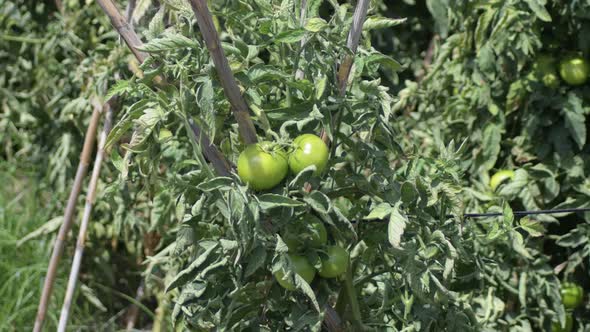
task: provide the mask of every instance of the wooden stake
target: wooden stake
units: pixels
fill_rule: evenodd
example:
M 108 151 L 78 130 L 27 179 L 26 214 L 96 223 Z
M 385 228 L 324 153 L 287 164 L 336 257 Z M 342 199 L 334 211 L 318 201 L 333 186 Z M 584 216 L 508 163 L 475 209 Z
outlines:
M 83 255 L 87 231 L 91 216 L 92 209 L 94 202 L 103 159 L 105 155 L 105 148 L 107 137 L 112 127 L 113 112 L 112 107 L 109 103 L 105 103 L 106 113 L 103 129 L 100 136 L 98 147 L 98 151 L 95 158 L 92 174 L 88 188 L 84 212 L 80 227 L 74 256 L 63 305 L 58 326 L 58 332 L 65 332 L 68 320 L 70 309 L 74 294 Z
M 86 132 L 84 144 L 74 182 L 64 213 L 64 219 L 54 244 L 52 255 L 48 267 L 43 289 L 38 308 L 33 331 L 40 332 L 43 325 L 56 276 L 58 264 L 62 255 L 67 235 L 72 226 L 73 216 L 75 212 L 77 200 L 81 190 L 82 184 L 87 172 L 89 163 L 95 140 L 98 123 L 101 112 L 101 105 L 94 107 L 90 122 Z
M 347 43 L 347 47 L 351 52 L 351 54 L 346 55 L 339 68 L 338 75 L 338 81 L 339 93 L 341 97 L 344 97 L 346 93 L 348 79 L 354 62 L 354 58 L 360 41 L 363 25 L 366 19 L 369 4 L 371 0 L 359 0 L 354 12 L 352 25 L 348 35 Z M 329 138 L 326 131 L 323 128 L 320 135 L 326 144 L 329 144 Z M 332 129 L 338 123 L 339 113 L 336 113 L 332 119 L 331 123 Z
M 97 2 L 109 18 L 113 27 L 114 27 L 126 43 L 131 51 L 141 64 L 143 63 L 148 56 L 147 54 L 139 50 L 142 44 L 140 39 L 131 26 L 119 11 L 115 5 L 111 0 L 97 0 Z
M 197 20 L 197 23 L 215 66 L 221 84 L 228 100 L 232 107 L 233 114 L 236 120 L 240 134 L 246 144 L 256 143 L 258 139 L 256 133 L 255 128 L 249 114 L 249 108 L 246 102 L 242 96 L 236 80 L 232 73 L 227 59 L 222 48 L 218 33 L 214 25 L 211 13 L 208 8 L 206 0 L 189 0 L 192 8 Z

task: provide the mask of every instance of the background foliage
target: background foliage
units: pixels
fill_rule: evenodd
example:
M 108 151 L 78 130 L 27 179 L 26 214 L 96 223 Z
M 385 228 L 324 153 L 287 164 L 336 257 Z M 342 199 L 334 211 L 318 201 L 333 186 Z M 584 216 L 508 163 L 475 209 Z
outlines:
M 589 291 L 589 214 L 514 217 L 512 210 L 589 207 L 587 116 L 588 85 L 573 88 L 562 81 L 556 89 L 544 85 L 534 64 L 541 54 L 559 59 L 572 52 L 588 56 L 589 5 L 578 1 L 509 0 L 503 1 L 372 1 L 346 96 L 339 97 L 336 81 L 355 2 L 309 0 L 304 24 L 300 24 L 300 1 L 256 1 L 216 0 L 210 2 L 230 64 L 253 114 L 260 138 L 287 144 L 300 133 L 317 133 L 324 126 L 334 142 L 328 172 L 317 178 L 308 171 L 292 177 L 269 192 L 255 193 L 235 179 L 214 176 L 186 128 L 190 117 L 208 132 L 233 163 L 244 147 L 191 10 L 186 1 L 138 1 L 133 23 L 145 42 L 144 49 L 150 56 L 140 72 L 97 4 L 67 0 L 63 17 L 51 4 L 0 0 L 0 84 L 2 157 L 11 165 L 45 165 L 17 178 L 40 183 L 38 196 L 47 197 L 45 223 L 27 236 L 11 227 L 11 219 L 1 219 L 8 235 L 2 250 L 4 262 L 17 243 L 33 250 L 46 250 L 58 227 L 91 110 L 91 99 L 119 96 L 117 120 L 109 139 L 110 162 L 102 174 L 77 300 L 82 325 L 124 326 L 125 314 L 140 287 L 144 290 L 138 324 L 146 329 L 243 330 L 320 330 L 326 304 L 336 307 L 350 330 L 418 331 L 422 330 L 527 331 L 550 330 L 552 320 L 566 320 L 559 292 L 560 282 L 575 281 Z M 272 272 L 292 270 L 283 238 L 300 217 L 318 216 L 329 230 L 329 245 L 338 244 L 350 252 L 352 269 L 337 280 L 317 277 L 310 285 L 296 278 L 297 291 L 286 291 L 275 282 Z M 492 191 L 488 178 L 499 169 L 515 169 L 515 179 Z M 576 332 L 590 329 L 589 306 L 587 301 L 574 312 Z M 299 253 L 319 268 L 326 248 L 306 248 Z M 35 305 L 38 291 L 31 283 L 16 279 L 30 295 L 8 296 Z M 503 212 L 498 218 L 463 219 L 463 212 Z M 17 330 L 32 320 L 6 318 L 6 329 Z M 151 80 L 157 73 L 174 84 L 158 89 Z M 22 317 L 34 317 L 34 310 L 21 309 Z M 85 310 L 102 312 L 83 319 Z M 50 309 L 57 313 L 60 295 Z M 296 79 L 297 68 L 303 72 L 303 79 Z M 335 126 L 330 119 L 342 115 Z

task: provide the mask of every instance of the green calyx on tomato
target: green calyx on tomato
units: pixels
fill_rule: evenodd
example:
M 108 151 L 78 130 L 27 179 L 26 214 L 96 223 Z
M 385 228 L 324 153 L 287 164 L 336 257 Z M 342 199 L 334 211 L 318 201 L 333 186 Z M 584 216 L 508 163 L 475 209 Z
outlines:
M 325 168 L 328 162 L 329 150 L 327 146 L 320 137 L 312 134 L 304 134 L 297 137 L 293 142 L 294 150 L 290 153 L 288 162 L 291 170 L 294 174 L 297 174 L 307 167 L 313 165 L 317 166 L 314 172 L 314 176 L 320 174 Z
M 582 287 L 574 283 L 566 282 L 561 285 L 561 291 L 560 289 L 561 294 L 562 302 L 564 306 L 567 310 L 572 310 L 580 306 L 583 302 L 584 292 Z
M 515 172 L 511 170 L 500 170 L 493 175 L 490 180 L 490 186 L 493 192 L 494 191 L 495 191 L 500 184 L 508 180 L 510 180 L 514 178 Z
M 566 313 L 566 317 L 565 326 L 562 327 L 560 323 L 558 321 L 554 321 L 552 322 L 551 331 L 554 332 L 571 332 L 573 329 L 573 318 L 571 313 Z
M 267 190 L 276 186 L 284 179 L 288 172 L 287 154 L 278 145 L 266 141 L 249 145 L 240 155 L 238 159 L 237 171 L 240 178 L 251 186 L 255 190 Z
M 312 282 L 315 276 L 316 272 L 315 268 L 308 262 L 306 258 L 301 256 L 295 255 L 289 255 L 289 259 L 290 259 L 293 270 L 292 271 L 304 279 L 308 284 Z M 296 289 L 295 283 L 291 278 L 287 278 L 285 273 L 281 270 L 278 270 L 274 275 L 278 283 L 284 288 L 292 291 Z
M 296 252 L 302 247 L 310 246 L 317 248 L 327 243 L 327 231 L 321 220 L 314 216 L 309 214 L 301 217 L 288 225 L 287 228 L 282 237 L 289 249 L 289 252 Z
M 557 88 L 559 85 L 559 80 L 557 72 L 555 63 L 555 59 L 551 56 L 547 55 L 540 55 L 536 60 L 534 67 L 535 72 L 538 78 L 542 81 L 545 86 L 552 88 Z
M 330 246 L 326 252 L 326 256 L 322 257 L 321 264 L 322 262 L 321 268 L 319 271 L 320 276 L 326 278 L 333 278 L 337 277 L 341 275 L 347 270 L 349 261 L 349 255 L 347 251 L 343 248 L 339 246 Z
M 561 61 L 559 67 L 559 71 L 560 75 L 565 82 L 571 85 L 581 85 L 585 83 L 590 73 L 590 68 L 588 62 L 583 58 L 579 56 L 571 56 L 567 57 Z

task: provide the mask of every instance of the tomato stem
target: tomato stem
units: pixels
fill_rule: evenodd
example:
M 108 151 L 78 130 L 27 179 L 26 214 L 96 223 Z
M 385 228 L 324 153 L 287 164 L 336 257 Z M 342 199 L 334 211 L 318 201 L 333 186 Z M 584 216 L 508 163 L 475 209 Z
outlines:
M 345 274 L 344 287 L 346 290 L 345 292 L 348 296 L 348 302 L 349 302 L 352 314 L 352 322 L 358 332 L 364 330 L 361 315 L 360 308 L 353 283 L 353 278 L 352 271 L 353 267 L 350 261 L 349 262 L 347 270 Z

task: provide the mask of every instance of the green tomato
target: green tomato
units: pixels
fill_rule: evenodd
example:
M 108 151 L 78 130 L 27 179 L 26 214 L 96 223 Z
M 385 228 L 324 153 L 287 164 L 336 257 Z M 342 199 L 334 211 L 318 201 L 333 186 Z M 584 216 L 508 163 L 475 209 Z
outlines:
M 562 302 L 565 308 L 569 310 L 573 310 L 582 304 L 584 295 L 584 292 L 582 287 L 574 283 L 566 282 L 561 285 L 561 292 Z
M 499 185 L 507 180 L 509 180 L 513 179 L 515 174 L 514 171 L 510 170 L 500 170 L 491 177 L 490 182 L 490 186 L 493 192 L 494 191 L 495 191 Z
M 337 277 L 341 275 L 347 270 L 348 266 L 349 256 L 347 251 L 343 248 L 339 246 L 332 246 L 327 249 L 327 257 L 322 258 L 322 265 L 319 271 L 320 276 L 327 278 L 333 278 Z
M 534 69 L 538 78 L 542 81 L 545 86 L 552 88 L 557 88 L 559 85 L 559 81 L 555 64 L 555 60 L 552 56 L 546 55 L 540 55 L 537 59 L 534 65 Z
M 309 245 L 316 248 L 324 245 L 327 241 L 327 232 L 325 227 L 321 221 L 316 217 L 312 215 L 306 215 L 300 218 L 299 218 L 288 226 L 282 237 L 288 247 L 290 252 L 298 251 L 302 245 Z
M 328 160 L 329 150 L 327 146 L 320 137 L 312 134 L 304 134 L 299 136 L 293 141 L 294 149 L 289 156 L 289 167 L 293 173 L 297 174 L 307 167 L 313 165 L 317 166 L 314 175 L 320 174 L 326 167 Z
M 308 284 L 312 282 L 315 276 L 316 272 L 315 268 L 308 262 L 306 258 L 301 256 L 295 255 L 288 255 L 294 272 L 303 278 Z M 294 282 L 289 278 L 285 278 L 285 274 L 282 270 L 278 270 L 274 275 L 278 283 L 284 288 L 292 291 L 296 289 Z
M 586 60 L 579 56 L 570 56 L 572 57 L 567 57 L 560 62 L 559 69 L 560 75 L 565 82 L 571 85 L 581 85 L 585 83 L 590 73 L 590 68 Z
M 158 137 L 159 142 L 162 143 L 169 141 L 171 138 L 172 140 L 173 135 L 171 131 L 165 128 L 161 128 L 163 129 L 160 129 Z
M 559 322 L 555 321 L 552 322 L 551 332 L 571 332 L 573 329 L 573 318 L 571 313 L 567 313 L 566 316 L 566 322 L 565 327 L 562 327 Z
M 267 190 L 272 188 L 279 184 L 284 179 L 288 172 L 287 155 L 283 150 L 277 147 L 273 143 L 267 142 L 262 142 L 250 145 L 239 155 L 237 169 L 239 177 L 245 182 L 249 184 L 254 190 Z

